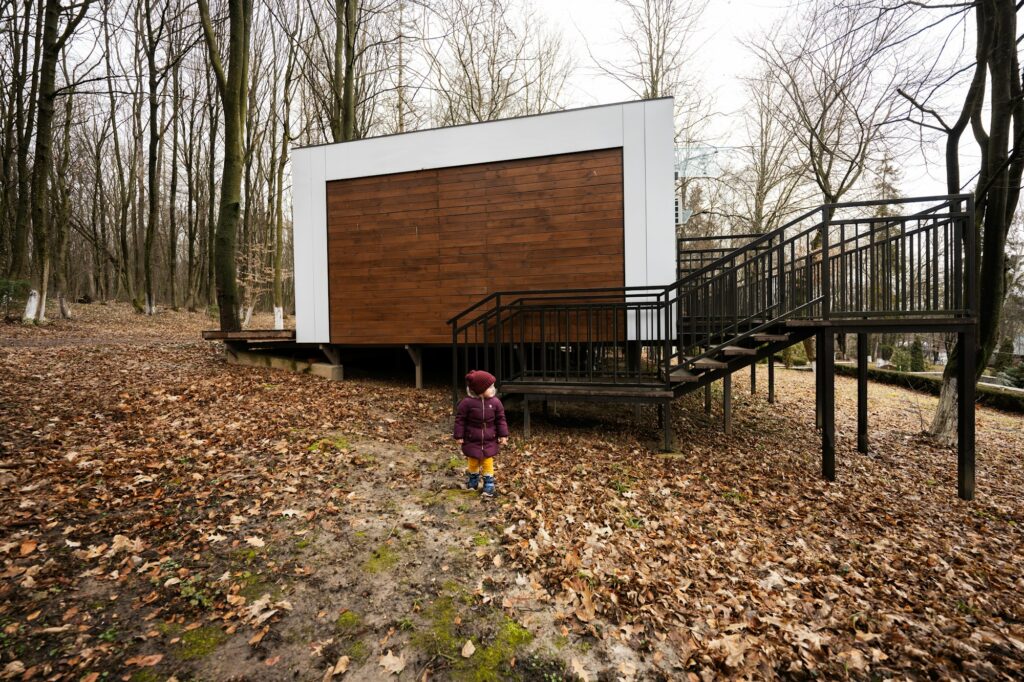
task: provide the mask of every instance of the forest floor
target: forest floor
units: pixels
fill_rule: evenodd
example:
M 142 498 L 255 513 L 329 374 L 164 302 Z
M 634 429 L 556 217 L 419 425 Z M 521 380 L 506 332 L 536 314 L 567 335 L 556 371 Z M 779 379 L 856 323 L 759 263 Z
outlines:
M 417 391 L 398 381 L 360 379 L 333 383 L 309 375 L 226 365 L 220 346 L 197 340 L 208 318 L 168 311 L 146 319 L 120 305 L 75 307 L 77 319 L 36 328 L 0 325 L 0 679 L 169 680 L 470 679 L 710 679 L 718 677 L 1021 679 L 1024 668 L 1024 419 L 981 407 L 978 412 L 978 500 L 967 504 L 956 497 L 956 453 L 921 436 L 936 399 L 889 386 L 870 386 L 871 454 L 855 452 L 855 382 L 837 378 L 838 481 L 820 479 L 819 439 L 813 425 L 813 375 L 779 370 L 777 405 L 767 405 L 762 372 L 758 394 L 750 397 L 745 373 L 737 374 L 734 434 L 722 435 L 718 402 L 711 421 L 704 416 L 699 395 L 677 401 L 673 414 L 679 452 L 659 454 L 652 411 L 635 420 L 632 409 L 562 406 L 547 420 L 536 418 L 530 442 L 517 437 L 522 418 L 512 409 L 513 440 L 498 461 L 499 498 L 491 502 L 461 488 L 463 464 L 449 436 L 450 407 L 445 386 Z

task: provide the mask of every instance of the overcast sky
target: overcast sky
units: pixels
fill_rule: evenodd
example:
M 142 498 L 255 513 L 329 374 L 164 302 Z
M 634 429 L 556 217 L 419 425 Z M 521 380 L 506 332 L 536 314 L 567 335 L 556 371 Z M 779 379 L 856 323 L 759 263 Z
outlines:
M 783 19 L 800 0 L 711 0 L 702 18 L 696 41 L 694 74 L 715 100 L 714 119 L 708 130 L 708 144 L 724 146 L 740 143 L 734 132 L 743 130 L 732 117 L 744 104 L 746 98 L 741 78 L 755 72 L 755 60 L 743 43 Z M 613 0 L 544 0 L 534 5 L 562 27 L 567 42 L 576 56 L 578 68 L 568 97 L 574 107 L 633 99 L 632 93 L 612 79 L 600 76 L 588 54 L 587 48 L 611 61 L 621 49 L 616 46 L 617 33 L 624 16 Z M 933 150 L 929 164 L 918 150 L 908 150 L 908 154 L 902 156 L 904 175 L 902 185 L 906 195 L 940 194 L 945 192 L 941 159 Z

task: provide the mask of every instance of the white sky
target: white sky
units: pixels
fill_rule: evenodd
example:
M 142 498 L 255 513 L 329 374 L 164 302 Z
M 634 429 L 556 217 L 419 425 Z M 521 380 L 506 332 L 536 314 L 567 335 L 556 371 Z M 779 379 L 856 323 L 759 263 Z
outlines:
M 756 62 L 743 43 L 783 19 L 798 0 L 710 0 L 702 19 L 696 41 L 694 72 L 705 90 L 713 96 L 715 113 L 709 128 L 707 143 L 722 146 L 740 143 L 735 134 L 743 131 L 730 116 L 740 110 L 746 99 L 742 78 L 755 70 Z M 540 0 L 534 5 L 562 27 L 567 42 L 577 58 L 578 69 L 569 97 L 574 107 L 633 99 L 632 93 L 612 79 L 601 75 L 594 69 L 586 47 L 604 59 L 614 60 L 618 30 L 624 16 L 613 0 Z M 943 194 L 945 186 L 941 156 L 933 156 L 928 164 L 919 150 L 911 150 L 910 154 L 902 156 L 904 175 L 901 188 L 906 195 Z

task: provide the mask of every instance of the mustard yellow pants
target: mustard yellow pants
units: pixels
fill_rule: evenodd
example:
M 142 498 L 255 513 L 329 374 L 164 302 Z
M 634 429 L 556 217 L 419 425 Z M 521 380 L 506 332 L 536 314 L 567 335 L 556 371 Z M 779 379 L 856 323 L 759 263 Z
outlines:
M 485 476 L 494 476 L 494 462 L 493 458 L 487 458 L 481 461 L 471 457 L 467 457 L 467 461 L 468 473 L 472 474 L 481 473 Z

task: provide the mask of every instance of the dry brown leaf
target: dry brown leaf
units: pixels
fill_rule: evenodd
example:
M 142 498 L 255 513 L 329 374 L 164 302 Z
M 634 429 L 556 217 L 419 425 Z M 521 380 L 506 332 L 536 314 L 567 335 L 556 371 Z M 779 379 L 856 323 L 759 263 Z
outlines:
M 129 658 L 125 661 L 126 664 L 141 667 L 153 667 L 160 663 L 163 658 L 163 654 L 154 654 L 150 655 L 142 655 Z
M 406 662 L 403 655 L 395 656 L 390 649 L 384 655 L 380 656 L 378 662 L 380 667 L 390 674 L 398 674 L 402 672 L 406 666 Z
M 463 658 L 468 658 L 472 657 L 476 650 L 476 648 L 471 640 L 466 640 L 466 641 L 461 650 L 461 654 Z

